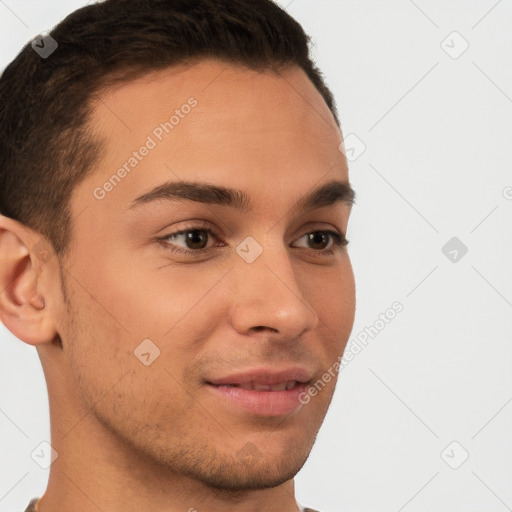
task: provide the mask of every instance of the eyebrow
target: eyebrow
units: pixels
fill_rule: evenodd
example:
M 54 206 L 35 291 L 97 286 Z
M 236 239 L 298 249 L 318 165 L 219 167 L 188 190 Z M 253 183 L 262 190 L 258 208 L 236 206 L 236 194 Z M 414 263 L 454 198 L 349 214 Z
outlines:
M 133 200 L 129 208 L 134 208 L 160 200 L 176 201 L 185 200 L 208 204 L 213 204 L 227 206 L 247 215 L 254 209 L 249 195 L 240 189 L 234 189 L 202 182 L 192 182 L 180 181 L 178 182 L 167 182 L 160 185 Z M 303 211 L 308 211 L 323 207 L 330 206 L 340 203 L 348 204 L 350 210 L 355 202 L 356 194 L 349 182 L 332 180 L 322 185 L 296 201 L 292 206 L 292 210 Z

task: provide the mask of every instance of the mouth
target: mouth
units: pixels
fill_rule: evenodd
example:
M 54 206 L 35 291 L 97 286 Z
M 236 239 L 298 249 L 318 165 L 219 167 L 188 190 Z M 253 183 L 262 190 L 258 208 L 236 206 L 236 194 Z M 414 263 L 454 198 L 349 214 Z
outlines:
M 300 395 L 306 391 L 309 384 L 312 380 L 310 373 L 300 368 L 281 371 L 258 370 L 206 381 L 207 386 L 221 402 L 222 407 L 226 407 L 233 413 L 238 413 L 272 417 L 289 414 L 301 408 L 303 404 L 300 400 Z
M 290 390 L 295 388 L 299 385 L 304 383 L 299 382 L 292 380 L 288 381 L 284 381 L 280 383 L 272 385 L 267 385 L 256 382 L 251 382 L 240 384 L 219 384 L 207 383 L 214 386 L 233 388 L 240 388 L 248 390 L 261 391 L 269 391 L 273 392 L 278 391 L 283 391 Z

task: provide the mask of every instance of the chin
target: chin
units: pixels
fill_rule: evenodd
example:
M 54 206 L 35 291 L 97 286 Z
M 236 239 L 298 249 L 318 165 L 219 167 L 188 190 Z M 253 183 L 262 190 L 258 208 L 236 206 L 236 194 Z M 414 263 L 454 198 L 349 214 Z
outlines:
M 233 493 L 251 490 L 259 490 L 277 487 L 294 478 L 303 466 L 309 456 L 311 446 L 282 447 L 274 452 L 270 446 L 263 454 L 254 444 L 248 442 L 238 451 L 234 457 L 223 457 L 218 453 L 214 458 L 215 464 L 209 464 L 203 459 L 204 464 L 196 465 L 189 475 L 217 492 L 224 492 Z
M 219 492 L 227 492 L 231 493 L 252 490 L 261 490 L 279 486 L 294 478 L 299 471 L 303 466 L 307 459 L 307 454 L 301 461 L 289 461 L 266 460 L 238 463 L 230 467 L 225 467 L 215 472 L 210 471 L 206 477 L 201 478 L 204 484 L 213 489 Z

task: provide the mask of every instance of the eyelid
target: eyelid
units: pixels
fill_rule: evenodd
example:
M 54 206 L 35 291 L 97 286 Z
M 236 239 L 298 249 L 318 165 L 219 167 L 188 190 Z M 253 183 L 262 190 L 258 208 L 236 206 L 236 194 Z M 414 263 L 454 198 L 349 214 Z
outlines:
M 203 225 L 206 224 L 211 225 L 204 222 L 183 227 L 178 230 L 158 239 L 158 242 L 162 245 L 164 249 L 173 253 L 177 253 L 192 257 L 201 256 L 215 248 L 215 246 L 198 249 L 191 249 L 170 243 L 167 240 L 172 237 L 184 234 L 188 232 L 197 231 L 204 231 L 218 240 L 220 238 L 218 233 L 215 228 L 210 228 Z M 325 257 L 334 255 L 337 252 L 342 251 L 349 242 L 346 238 L 344 233 L 335 229 L 310 228 L 309 230 L 305 231 L 303 235 L 295 239 L 295 241 L 299 240 L 309 234 L 320 232 L 327 233 L 331 239 L 332 243 L 329 249 L 316 250 L 305 247 L 291 247 L 304 250 L 316 257 Z
M 214 225 L 207 221 L 195 221 L 193 220 L 168 234 L 158 238 L 160 240 L 169 238 L 174 235 L 182 234 L 186 232 L 203 230 L 210 232 L 218 239 L 221 235 Z M 296 240 L 308 234 L 319 231 L 331 233 L 339 235 L 345 240 L 345 232 L 336 228 L 331 225 L 324 222 L 309 222 L 298 232 L 303 232 Z
M 328 252 L 332 251 L 333 247 L 342 247 L 347 246 L 349 242 L 343 233 L 330 229 L 314 229 L 308 231 L 303 235 L 296 240 L 302 239 L 305 236 L 312 233 L 320 232 L 328 234 L 333 240 L 333 243 L 330 249 L 319 250 L 317 251 L 306 248 L 304 249 L 312 251 L 319 254 Z

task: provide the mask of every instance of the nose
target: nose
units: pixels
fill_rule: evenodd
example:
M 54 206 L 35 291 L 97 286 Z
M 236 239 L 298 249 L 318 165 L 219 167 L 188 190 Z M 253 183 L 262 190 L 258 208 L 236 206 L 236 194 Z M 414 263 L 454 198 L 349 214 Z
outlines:
M 266 248 L 256 261 L 249 263 L 241 259 L 237 263 L 233 278 L 236 283 L 230 315 L 231 324 L 240 333 L 246 335 L 252 332 L 267 331 L 280 334 L 279 338 L 292 339 L 297 338 L 306 331 L 314 329 L 319 321 L 317 313 L 309 303 L 301 286 L 301 281 L 297 274 L 286 248 L 281 246 L 277 248 Z

